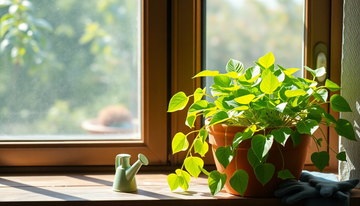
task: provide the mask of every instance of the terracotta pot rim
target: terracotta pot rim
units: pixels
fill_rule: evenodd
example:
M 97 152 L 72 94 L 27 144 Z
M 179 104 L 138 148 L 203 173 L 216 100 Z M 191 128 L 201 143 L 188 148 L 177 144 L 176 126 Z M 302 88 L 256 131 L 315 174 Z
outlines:
M 227 125 L 222 123 L 220 124 L 215 124 L 210 126 L 210 127 L 215 126 L 230 127 L 245 128 L 247 128 L 251 125 L 246 126 L 240 125 Z M 281 127 L 285 127 L 292 128 L 296 127 L 296 125 L 294 121 L 292 126 L 279 126 Z M 205 119 L 205 125 L 208 125 L 210 123 L 210 119 Z M 264 129 L 279 129 L 276 127 L 267 127 Z

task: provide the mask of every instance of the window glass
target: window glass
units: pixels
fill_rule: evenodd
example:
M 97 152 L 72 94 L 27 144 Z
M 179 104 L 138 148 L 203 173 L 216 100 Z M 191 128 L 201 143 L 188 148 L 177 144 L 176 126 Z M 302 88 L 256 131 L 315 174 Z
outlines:
M 1 19 L 0 70 L 0 140 L 23 140 L 106 139 L 140 139 L 140 93 L 140 89 L 141 15 L 140 0 L 41 0 L 18 0 L 14 1 L 1 1 L 0 12 Z M 95 133 L 111 133 L 111 135 L 89 135 Z
M 254 61 L 269 52 L 273 53 L 276 59 L 275 63 L 287 68 L 302 68 L 303 25 L 303 0 L 206 0 L 206 70 L 218 70 L 223 73 L 226 72 L 225 68 L 226 64 L 229 59 L 235 59 L 241 61 L 246 68 L 254 66 Z M 207 81 L 209 87 L 212 83 L 210 77 Z M 296 75 L 300 76 L 303 73 L 299 70 Z

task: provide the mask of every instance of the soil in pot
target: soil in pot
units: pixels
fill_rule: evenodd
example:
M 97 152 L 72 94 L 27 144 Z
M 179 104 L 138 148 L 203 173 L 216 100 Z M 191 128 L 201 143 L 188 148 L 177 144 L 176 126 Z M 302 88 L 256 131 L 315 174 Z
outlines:
M 249 174 L 249 179 L 247 189 L 243 196 L 250 197 L 274 197 L 274 191 L 278 189 L 278 185 L 285 180 L 277 178 L 277 172 L 282 170 L 283 165 L 282 154 L 284 158 L 285 169 L 287 169 L 294 175 L 296 179 L 299 179 L 304 165 L 308 149 L 311 142 L 311 137 L 308 135 L 301 135 L 302 142 L 293 148 L 293 143 L 290 137 L 287 141 L 284 148 L 282 145 L 278 145 L 274 142 L 269 152 L 269 155 L 266 162 L 275 165 L 275 172 L 271 180 L 263 186 L 258 180 L 255 175 L 254 170 L 248 161 L 247 156 L 248 151 L 251 147 L 251 139 L 246 140 L 241 143 L 238 148 L 237 157 L 232 160 L 225 170 L 224 170 L 222 165 L 215 159 L 215 163 L 218 171 L 227 174 L 227 180 L 225 185 L 225 189 L 228 193 L 236 195 L 241 195 L 231 188 L 229 181 L 235 171 L 235 159 L 237 162 L 237 168 L 245 170 Z M 218 147 L 225 146 L 225 131 L 226 133 L 226 141 L 227 145 L 230 145 L 237 132 L 242 132 L 247 127 L 220 125 L 214 125 L 209 127 L 208 131 L 209 135 L 209 141 L 212 147 L 213 156 L 216 157 L 215 152 Z M 279 150 L 280 147 L 282 155 Z

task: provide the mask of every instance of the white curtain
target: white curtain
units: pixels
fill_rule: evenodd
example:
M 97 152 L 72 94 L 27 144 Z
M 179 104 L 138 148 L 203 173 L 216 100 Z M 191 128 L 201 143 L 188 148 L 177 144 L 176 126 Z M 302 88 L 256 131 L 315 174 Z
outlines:
M 360 0 L 344 0 L 343 42 L 342 49 L 342 63 L 341 86 L 342 88 L 341 93 L 343 96 L 349 103 L 353 112 L 351 113 L 340 113 L 341 118 L 349 120 L 353 124 L 355 131 L 355 135 L 358 141 L 358 142 L 350 141 L 344 138 L 339 139 L 340 150 L 346 150 L 348 162 L 339 162 L 339 176 L 341 181 L 349 179 L 358 178 L 360 179 Z M 356 187 L 360 188 L 360 184 Z

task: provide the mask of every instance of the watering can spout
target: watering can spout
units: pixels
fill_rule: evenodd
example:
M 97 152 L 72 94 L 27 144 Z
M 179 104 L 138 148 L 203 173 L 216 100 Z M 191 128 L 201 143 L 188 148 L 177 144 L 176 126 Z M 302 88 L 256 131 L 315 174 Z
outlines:
M 138 160 L 129 168 L 126 171 L 126 179 L 130 181 L 133 179 L 143 164 L 144 165 L 148 165 L 149 163 L 147 159 L 144 155 L 140 153 L 138 156 Z

